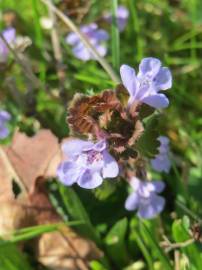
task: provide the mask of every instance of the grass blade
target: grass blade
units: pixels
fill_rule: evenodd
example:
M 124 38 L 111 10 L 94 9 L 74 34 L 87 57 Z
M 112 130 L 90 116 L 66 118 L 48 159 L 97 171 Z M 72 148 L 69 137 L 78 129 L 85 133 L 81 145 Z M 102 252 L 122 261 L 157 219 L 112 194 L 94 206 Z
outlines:
M 112 45 L 112 56 L 113 68 L 117 71 L 119 70 L 120 64 L 120 41 L 118 25 L 116 16 L 117 12 L 118 2 L 117 0 L 112 0 L 112 22 L 111 27 Z

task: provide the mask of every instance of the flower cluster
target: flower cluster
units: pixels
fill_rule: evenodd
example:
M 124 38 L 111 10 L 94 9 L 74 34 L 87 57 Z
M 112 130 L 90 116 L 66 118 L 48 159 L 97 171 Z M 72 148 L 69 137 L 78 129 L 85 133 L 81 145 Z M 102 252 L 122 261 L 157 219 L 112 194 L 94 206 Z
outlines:
M 69 186 L 76 183 L 82 188 L 91 189 L 95 188 L 101 185 L 104 178 L 112 178 L 117 177 L 119 172 L 119 168 L 117 163 L 115 159 L 110 155 L 107 149 L 107 144 L 105 140 L 98 141 L 96 144 L 90 141 L 86 141 L 77 139 L 73 139 L 63 143 L 62 149 L 67 160 L 61 163 L 58 169 L 57 173 L 59 178 L 62 183 Z
M 99 29 L 98 25 L 95 23 L 89 23 L 91 24 L 81 26 L 80 29 L 81 33 L 86 37 L 91 44 L 96 50 L 99 54 L 99 55 L 103 57 L 106 55 L 107 51 L 106 42 L 109 38 L 109 37 L 108 33 L 104 30 L 103 29 Z M 66 43 L 74 47 L 73 48 L 72 51 L 75 57 L 83 61 L 87 61 L 96 59 L 95 58 L 94 56 L 91 52 L 85 45 L 81 40 L 77 34 L 73 32 L 72 32 L 66 36 Z M 121 32 L 125 29 L 127 22 L 129 14 L 128 10 L 123 6 L 119 6 L 116 13 L 117 25 L 119 29 L 120 33 Z M 111 24 L 112 22 L 112 17 L 111 13 L 108 13 L 104 14 L 103 18 L 107 23 Z
M 67 186 L 77 183 L 81 188 L 91 189 L 99 187 L 106 178 L 122 177 L 128 181 L 132 187 L 133 191 L 126 200 L 125 207 L 128 210 L 137 210 L 137 216 L 144 218 L 153 218 L 163 210 L 165 203 L 165 199 L 158 195 L 164 188 L 163 182 L 159 181 L 148 181 L 146 175 L 146 166 L 137 164 L 145 164 L 149 158 L 153 168 L 159 172 L 168 172 L 170 168 L 170 161 L 168 156 L 169 148 L 169 139 L 164 136 L 159 136 L 158 132 L 153 131 L 159 127 L 150 127 L 141 120 L 153 114 L 155 108 L 163 108 L 168 106 L 169 102 L 166 96 L 158 91 L 169 89 L 172 84 L 172 77 L 168 68 L 162 66 L 160 60 L 150 57 L 142 60 L 139 67 L 139 71 L 136 76 L 135 70 L 126 65 L 122 65 L 120 69 L 120 73 L 123 84 L 119 85 L 115 90 L 105 90 L 101 93 L 93 96 L 88 96 L 80 94 L 76 94 L 68 110 L 69 113 L 67 119 L 70 128 L 73 134 L 87 136 L 88 140 L 74 139 L 70 139 L 62 144 L 62 148 L 64 155 L 64 161 L 58 166 L 57 174 L 60 181 Z M 80 40 L 73 35 L 68 37 L 74 44 Z M 148 152 L 148 141 L 155 145 Z M 148 111 L 148 107 L 153 109 Z
M 8 44 L 12 46 L 13 42 L 14 43 L 16 36 L 16 32 L 14 28 L 10 27 L 6 29 L 2 32 L 3 37 L 4 37 Z M 7 46 L 2 38 L 0 38 L 0 63 L 3 63 L 7 61 L 9 53 L 9 50 Z
M 6 111 L 2 110 L 0 112 L 0 139 L 4 139 L 5 138 L 9 135 L 9 131 L 7 127 L 6 126 L 7 123 L 11 118 L 10 114 Z
M 158 193 L 162 192 L 165 186 L 163 182 L 161 181 L 142 181 L 135 177 L 133 177 L 130 182 L 130 184 L 133 190 L 134 191 L 130 194 L 125 203 L 125 208 L 130 211 L 138 210 L 137 211 L 137 215 L 142 218 L 149 219 L 154 217 L 162 211 L 164 207 L 165 203 L 165 199 L 157 194 Z
M 109 37 L 108 33 L 104 30 L 103 29 L 99 29 L 97 24 L 95 23 L 90 23 L 92 24 L 81 26 L 80 30 L 88 40 L 101 56 L 105 56 L 107 52 L 107 49 L 104 43 Z M 73 54 L 79 59 L 83 61 L 87 61 L 93 59 L 94 59 L 94 57 L 90 51 L 86 47 L 77 34 L 73 32 L 72 32 L 67 36 L 66 41 L 67 43 L 73 46 Z

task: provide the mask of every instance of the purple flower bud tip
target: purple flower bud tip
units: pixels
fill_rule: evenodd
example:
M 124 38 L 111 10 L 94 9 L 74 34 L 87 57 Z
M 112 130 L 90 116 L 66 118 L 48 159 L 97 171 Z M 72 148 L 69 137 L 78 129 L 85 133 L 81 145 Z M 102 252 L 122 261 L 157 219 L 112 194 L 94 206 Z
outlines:
M 114 178 L 118 176 L 119 170 L 118 164 L 114 158 L 110 155 L 107 149 L 107 144 L 105 140 L 98 141 L 96 144 L 90 141 L 86 141 L 78 139 L 66 141 L 62 146 L 63 152 L 67 159 L 60 164 L 58 168 L 57 173 L 59 180 L 64 184 L 68 186 L 77 183 L 80 187 L 88 189 L 92 189 L 97 187 L 101 185 L 104 178 Z
M 98 28 L 97 24 L 93 23 L 92 24 L 81 26 L 80 31 L 84 34 L 91 44 L 92 45 L 94 46 L 97 51 L 102 57 L 106 55 L 107 51 L 106 45 L 102 43 L 107 40 L 109 37 L 108 33 L 104 30 Z M 80 39 L 76 33 L 72 32 L 67 36 L 66 41 L 67 43 L 73 46 L 73 54 L 79 59 L 83 61 L 87 61 L 91 59 L 95 59 L 95 58 L 89 50 Z
M 118 6 L 116 14 L 117 23 L 119 31 L 121 32 L 125 29 L 127 22 L 129 14 L 128 9 L 126 7 L 122 6 Z M 103 16 L 105 20 L 109 23 L 112 23 L 112 14 L 108 12 Z
M 151 159 L 151 165 L 153 168 L 155 170 L 159 172 L 163 172 L 163 171 L 167 173 L 169 172 L 171 167 L 171 163 L 168 155 L 169 153 L 169 138 L 165 136 L 160 136 L 158 139 L 160 142 L 159 152 L 155 157 L 154 159 Z
M 6 29 L 5 29 L 2 34 L 5 39 L 9 44 L 9 45 L 13 45 L 12 44 L 15 40 L 16 36 L 16 32 L 14 28 L 10 27 Z M 6 62 L 8 57 L 9 52 L 9 48 L 8 50 L 7 46 L 4 41 L 0 38 L 0 62 Z
M 128 91 L 130 95 L 128 103 L 130 107 L 135 101 L 139 101 L 147 104 L 150 106 L 158 109 L 167 107 L 169 105 L 169 101 L 165 95 L 158 92 L 161 90 L 166 90 L 172 87 L 172 78 L 170 70 L 166 67 L 162 67 L 160 61 L 156 58 L 148 57 L 150 58 L 144 58 L 141 62 L 139 66 L 139 71 L 137 76 L 134 69 L 127 65 L 122 65 L 120 69 L 120 73 L 123 84 Z
M 9 131 L 7 127 L 6 126 L 7 123 L 11 118 L 10 114 L 6 111 L 2 110 L 0 112 L 0 139 L 4 139 L 9 135 Z
M 146 219 L 150 219 L 155 217 L 157 215 L 163 210 L 165 204 L 165 200 L 166 199 L 156 194 L 162 192 L 164 188 L 165 187 L 163 182 L 161 181 L 142 181 L 135 177 L 133 177 L 130 183 L 134 191 L 129 195 L 125 203 L 125 208 L 130 211 L 138 210 L 137 211 L 137 215 L 142 218 Z

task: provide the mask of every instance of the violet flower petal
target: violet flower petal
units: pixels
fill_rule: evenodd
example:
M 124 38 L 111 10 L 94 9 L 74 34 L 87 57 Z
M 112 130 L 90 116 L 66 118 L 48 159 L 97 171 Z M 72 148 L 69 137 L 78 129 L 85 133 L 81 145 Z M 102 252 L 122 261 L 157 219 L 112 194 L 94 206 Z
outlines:
M 147 57 L 149 58 L 144 58 L 140 63 L 139 68 L 139 72 L 138 77 L 141 76 L 147 75 L 148 76 L 151 78 L 154 78 L 156 76 L 160 69 L 161 65 L 161 61 L 159 59 L 151 57 Z
M 157 156 L 156 158 L 151 160 L 151 164 L 154 170 L 155 170 L 159 172 L 163 172 L 163 171 L 167 173 L 170 171 L 171 165 L 170 159 L 169 159 L 167 155 L 160 155 L 160 157 Z
M 155 192 L 159 193 L 163 191 L 165 187 L 165 183 L 161 181 L 152 181 L 150 182 L 154 187 Z
M 153 218 L 160 213 L 163 209 L 165 205 L 165 199 L 163 197 L 153 194 L 150 200 L 143 202 L 140 204 L 138 210 L 137 215 L 142 218 L 146 219 L 150 219 Z
M 165 108 L 169 105 L 169 101 L 167 97 L 163 94 L 158 94 L 154 95 L 148 96 L 144 98 L 141 100 L 142 102 L 147 104 L 151 106 L 152 107 L 159 109 L 161 108 Z
M 117 176 L 118 176 L 119 172 L 119 167 L 117 162 L 106 150 L 104 151 L 103 152 L 103 156 L 104 162 L 103 171 L 102 169 L 103 178 L 113 178 Z
M 86 141 L 78 139 L 70 139 L 66 141 L 62 144 L 62 150 L 67 157 L 70 158 L 80 155 L 82 151 L 86 151 L 92 149 L 94 145 L 92 142 L 88 141 Z
M 131 96 L 135 98 L 137 89 L 137 83 L 136 74 L 134 69 L 127 65 L 122 65 L 120 69 L 120 73 L 122 81 L 124 86 L 128 91 Z
M 10 112 L 9 114 L 7 111 L 1 110 L 0 113 L 0 121 L 5 121 L 5 122 L 10 120 L 11 118 Z
M 100 174 L 101 173 L 95 172 L 91 172 L 90 170 L 86 170 L 82 176 L 78 181 L 79 182 L 77 182 L 80 187 L 87 189 L 92 189 L 96 188 L 102 184 L 103 180 L 103 179 Z
M 132 211 L 136 210 L 139 206 L 139 203 L 140 199 L 137 193 L 135 192 L 134 192 L 130 194 L 127 199 L 125 203 L 125 207 L 128 211 Z
M 61 182 L 65 185 L 70 186 L 78 181 L 78 180 L 82 175 L 83 171 L 84 173 L 83 169 L 78 167 L 76 163 L 70 161 L 66 161 L 62 163 L 61 163 L 58 168 L 57 171 L 57 175 L 60 181 Z
M 5 139 L 9 134 L 9 129 L 8 128 L 4 126 L 0 126 L 0 139 Z
M 170 70 L 166 67 L 161 67 L 159 71 L 155 78 L 155 86 L 160 90 L 166 90 L 170 88 L 171 88 L 172 84 L 172 76 Z

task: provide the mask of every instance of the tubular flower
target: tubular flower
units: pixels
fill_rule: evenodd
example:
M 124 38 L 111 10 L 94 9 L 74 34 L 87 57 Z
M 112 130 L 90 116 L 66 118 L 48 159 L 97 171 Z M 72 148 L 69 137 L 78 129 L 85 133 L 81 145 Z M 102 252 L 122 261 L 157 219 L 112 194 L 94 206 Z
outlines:
M 163 209 L 165 204 L 165 200 L 166 199 L 156 194 L 161 192 L 164 188 L 164 183 L 160 181 L 151 181 L 153 182 L 146 181 L 142 181 L 135 177 L 133 177 L 130 183 L 134 191 L 129 195 L 125 203 L 125 208 L 130 211 L 137 210 L 137 215 L 142 218 L 147 219 L 153 218 L 154 217 L 160 213 Z
M 92 24 L 81 26 L 80 30 L 86 37 L 89 41 L 95 48 L 101 56 L 105 56 L 107 52 L 107 48 L 106 47 L 103 43 L 105 41 L 109 38 L 108 34 L 105 30 L 99 29 L 98 28 L 97 24 L 93 23 Z M 69 44 L 73 46 L 73 54 L 79 59 L 84 60 L 82 61 L 87 61 L 91 59 L 95 59 L 91 52 L 89 50 L 80 39 L 77 34 L 72 32 L 67 36 L 66 41 Z
M 118 6 L 116 14 L 117 25 L 120 32 L 121 32 L 125 29 L 128 19 L 129 13 L 127 8 L 123 6 Z M 109 23 L 112 23 L 112 17 L 111 13 L 107 13 L 104 15 L 104 19 Z
M 150 106 L 156 108 L 164 108 L 169 105 L 169 101 L 165 95 L 158 92 L 161 90 L 166 90 L 172 87 L 172 78 L 170 70 L 166 67 L 162 67 L 160 60 L 150 57 L 148 58 L 144 58 L 141 62 L 139 66 L 139 71 L 137 76 L 134 69 L 127 65 L 122 65 L 120 69 L 121 78 L 124 86 L 128 91 L 130 96 L 128 103 L 129 107 L 130 106 L 137 101 L 148 104 Z
M 117 163 L 115 159 L 110 155 L 107 149 L 107 144 L 105 140 L 98 141 L 96 144 L 90 141 L 86 141 L 78 139 L 74 139 L 63 143 L 62 148 L 64 155 L 68 158 L 59 165 L 57 172 L 58 177 L 61 182 L 66 185 L 69 186 L 75 183 L 84 188 L 88 189 L 92 189 L 97 187 L 101 185 L 104 178 L 113 178 L 117 176 L 119 172 L 119 168 Z
M 154 170 L 158 171 L 159 172 L 163 172 L 163 171 L 167 173 L 169 172 L 171 165 L 171 163 L 168 155 L 169 151 L 169 139 L 165 136 L 160 136 L 158 139 L 160 142 L 159 152 L 154 159 L 151 159 L 151 164 Z
M 7 123 L 11 118 L 10 114 L 6 111 L 2 110 L 0 112 L 0 139 L 4 139 L 5 138 L 9 135 L 9 131 L 7 127 L 6 126 Z

